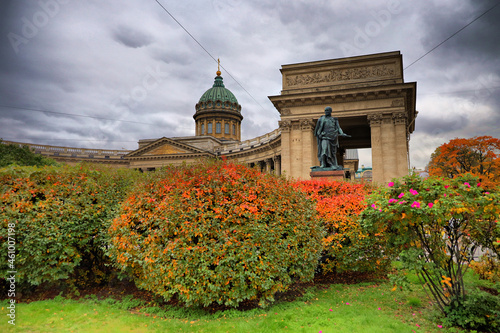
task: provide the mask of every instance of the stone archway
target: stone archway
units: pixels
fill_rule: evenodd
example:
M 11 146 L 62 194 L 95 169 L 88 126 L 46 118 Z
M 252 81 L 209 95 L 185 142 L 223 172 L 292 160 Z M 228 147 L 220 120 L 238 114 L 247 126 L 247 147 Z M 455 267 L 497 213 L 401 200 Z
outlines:
M 333 110 L 332 115 L 338 118 L 343 131 L 350 134 L 352 138 L 341 139 L 340 145 L 345 149 L 372 148 L 373 182 L 388 182 L 391 178 L 405 176 L 408 172 L 408 146 L 410 133 L 414 131 L 414 121 L 417 113 L 415 109 L 416 101 L 416 82 L 405 83 L 403 78 L 402 55 L 397 51 L 378 54 L 320 61 L 286 65 L 281 68 L 283 87 L 280 95 L 269 97 L 281 116 L 279 124 L 281 132 L 281 168 L 289 176 L 300 179 L 308 179 L 311 166 L 317 165 L 316 157 L 317 153 L 316 142 L 313 131 L 317 119 L 324 114 L 325 106 L 331 106 Z

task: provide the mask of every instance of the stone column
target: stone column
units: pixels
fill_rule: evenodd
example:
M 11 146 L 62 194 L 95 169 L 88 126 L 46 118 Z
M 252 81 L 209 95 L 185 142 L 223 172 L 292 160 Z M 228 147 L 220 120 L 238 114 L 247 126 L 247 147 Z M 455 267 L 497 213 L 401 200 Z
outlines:
M 381 132 L 382 114 L 374 114 L 367 117 L 370 124 L 371 136 L 372 162 L 372 181 L 375 183 L 382 183 L 384 180 L 384 163 L 382 155 L 382 143 Z
M 397 166 L 397 177 L 401 177 L 408 174 L 409 167 L 408 162 L 408 139 L 406 127 L 407 127 L 407 113 L 404 111 L 393 113 L 393 117 L 395 129 L 395 143 L 396 145 L 395 154 Z
M 382 147 L 382 156 L 384 168 L 384 182 L 386 182 L 393 178 L 398 176 L 397 172 L 396 147 L 396 140 L 395 129 L 392 114 L 384 114 L 382 117 L 381 131 Z
M 314 136 L 314 123 L 312 119 L 302 119 L 300 122 L 300 126 L 302 133 L 302 167 L 300 178 L 307 179 L 311 170 L 310 168 L 316 165 L 315 161 L 316 159 L 314 147 L 316 146 L 316 142 Z
M 303 152 L 302 139 L 302 132 L 300 129 L 300 124 L 298 120 L 292 120 L 292 124 L 290 134 L 290 169 L 286 171 L 288 171 L 288 176 L 299 179 L 302 175 L 302 156 Z
M 407 116 L 405 112 L 401 111 L 388 114 L 376 114 L 367 116 L 370 122 L 371 134 L 373 180 L 374 183 L 384 183 L 388 182 L 393 178 L 397 178 L 402 177 L 408 174 L 408 149 L 407 132 L 406 128 L 407 124 Z
M 270 158 L 265 160 L 265 169 L 266 173 L 269 173 L 270 174 L 272 170 L 272 158 L 271 160 Z
M 291 139 L 290 135 L 291 129 L 291 121 L 285 120 L 279 121 L 279 125 L 281 132 L 281 170 L 286 172 L 287 176 L 291 176 L 290 172 L 291 170 L 291 158 L 290 154 L 291 150 Z
M 274 164 L 275 174 L 279 176 L 281 175 L 281 156 L 275 156 L 274 159 Z

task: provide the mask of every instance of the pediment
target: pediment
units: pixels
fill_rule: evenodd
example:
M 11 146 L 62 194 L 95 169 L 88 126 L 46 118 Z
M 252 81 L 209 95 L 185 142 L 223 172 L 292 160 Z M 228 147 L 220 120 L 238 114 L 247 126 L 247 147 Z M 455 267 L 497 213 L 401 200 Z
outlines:
M 190 153 L 190 151 L 173 146 L 169 144 L 164 144 L 160 146 L 159 146 L 148 151 L 141 155 L 144 156 L 162 155 L 179 154 Z
M 166 138 L 161 138 L 137 150 L 130 153 L 125 157 L 143 157 L 162 156 L 169 155 L 173 156 L 177 155 L 196 154 L 206 154 L 207 152 L 203 150 L 184 143 L 180 143 L 172 139 Z

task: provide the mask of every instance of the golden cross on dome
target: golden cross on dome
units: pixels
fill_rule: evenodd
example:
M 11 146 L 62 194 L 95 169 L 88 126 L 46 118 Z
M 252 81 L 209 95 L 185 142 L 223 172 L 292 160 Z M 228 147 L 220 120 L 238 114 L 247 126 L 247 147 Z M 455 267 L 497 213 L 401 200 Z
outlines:
M 218 58 L 217 62 L 218 60 L 218 71 L 216 72 L 217 76 L 220 76 L 221 75 L 220 66 L 220 58 Z

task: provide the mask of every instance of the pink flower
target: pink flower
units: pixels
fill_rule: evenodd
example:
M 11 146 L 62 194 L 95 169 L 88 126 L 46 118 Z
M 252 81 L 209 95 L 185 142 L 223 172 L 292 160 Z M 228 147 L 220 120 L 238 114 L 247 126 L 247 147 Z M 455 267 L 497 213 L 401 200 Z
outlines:
M 491 194 L 489 192 L 485 192 L 485 194 Z
M 432 203 L 428 203 L 428 207 L 431 208 L 432 208 L 434 204 Z
M 397 204 L 402 204 L 406 203 L 406 201 L 401 201 Z
M 418 195 L 418 192 L 415 190 L 411 189 L 409 190 L 412 195 Z
M 396 202 L 399 200 L 392 198 L 391 199 L 390 198 L 388 202 L 389 204 L 392 203 Z
M 465 182 L 464 185 L 470 188 L 470 184 L 467 182 Z
M 376 205 L 374 204 L 372 204 L 371 207 L 375 209 L 376 209 Z
M 350 303 L 346 302 L 346 305 L 350 305 Z
M 440 325 L 437 325 L 438 328 L 442 328 L 444 326 Z
M 448 195 L 445 193 L 444 196 L 445 197 Z
M 480 187 L 481 185 L 481 183 L 477 183 L 477 187 Z
M 443 186 L 445 187 L 446 190 L 449 186 L 450 185 L 448 185 Z
M 331 309 L 329 309 L 329 311 L 334 311 Z
M 405 194 L 402 192 L 398 197 L 398 198 L 402 198 Z
M 394 186 L 394 182 L 389 182 L 388 185 L 388 187 L 390 187 Z
M 416 201 L 414 201 L 411 206 L 413 208 L 420 208 L 420 203 Z
M 379 310 L 381 310 L 380 306 L 378 309 Z

